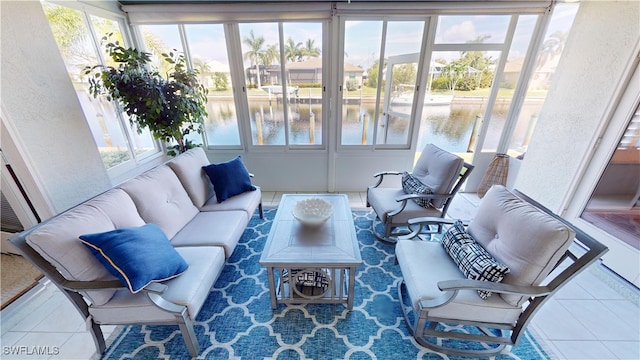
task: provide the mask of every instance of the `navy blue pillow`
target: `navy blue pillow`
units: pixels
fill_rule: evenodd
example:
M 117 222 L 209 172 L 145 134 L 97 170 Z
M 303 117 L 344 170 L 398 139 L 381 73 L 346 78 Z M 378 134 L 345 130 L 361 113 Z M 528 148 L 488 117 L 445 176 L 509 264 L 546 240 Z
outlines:
M 88 247 L 93 255 L 105 266 L 110 273 L 116 277 L 134 294 L 152 282 L 159 282 L 173 278 L 180 275 L 188 268 L 188 264 L 171 245 L 168 238 L 156 224 L 147 224 L 140 227 L 123 228 L 101 233 L 79 235 L 80 241 Z
M 215 164 L 211 164 L 203 167 L 213 185 L 218 204 L 233 196 L 241 194 L 248 191 L 253 191 L 257 188 L 252 185 L 248 171 L 242 161 L 241 156 L 237 156 L 236 158 L 223 163 Z

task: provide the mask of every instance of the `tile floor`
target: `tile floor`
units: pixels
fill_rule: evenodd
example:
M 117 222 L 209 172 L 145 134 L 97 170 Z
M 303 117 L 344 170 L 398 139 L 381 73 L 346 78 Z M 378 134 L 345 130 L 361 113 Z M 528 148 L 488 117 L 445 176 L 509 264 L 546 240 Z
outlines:
M 540 311 L 534 318 L 529 329 L 554 359 L 640 359 L 640 291 L 624 282 L 601 265 L 595 264 L 560 291 Z M 93 341 L 82 319 L 70 302 L 51 284 L 44 279 L 40 285 L 0 312 L 1 335 L 0 340 L 0 359 L 97 359 Z M 449 215 L 454 218 L 471 219 L 480 199 L 474 194 L 459 194 L 450 208 Z M 365 208 L 366 193 L 348 193 L 352 208 Z M 263 192 L 263 202 L 264 206 L 277 206 L 282 194 L 278 192 Z M 107 339 L 114 331 L 116 326 L 104 326 L 103 330 Z

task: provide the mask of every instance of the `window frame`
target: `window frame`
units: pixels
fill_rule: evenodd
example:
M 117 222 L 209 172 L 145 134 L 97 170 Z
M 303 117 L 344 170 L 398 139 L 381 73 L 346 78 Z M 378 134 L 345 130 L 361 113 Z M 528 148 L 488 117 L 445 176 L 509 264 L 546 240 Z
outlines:
M 102 49 L 100 48 L 101 36 L 98 36 L 91 20 L 91 16 L 95 16 L 116 22 L 118 25 L 124 42 L 124 46 L 135 46 L 134 40 L 126 21 L 126 17 L 122 14 L 115 13 L 105 9 L 87 4 L 76 2 L 49 0 L 42 0 L 45 2 L 64 7 L 70 8 L 80 12 L 82 16 L 83 22 L 90 36 L 91 44 L 98 60 L 103 65 L 106 63 Z M 136 154 L 133 147 L 133 140 L 127 127 L 129 127 L 129 121 L 124 118 L 121 105 L 115 101 L 111 101 L 115 110 L 117 110 L 115 115 L 118 120 L 118 124 L 123 136 L 126 140 L 127 149 L 131 158 L 110 168 L 105 168 L 111 180 L 115 181 L 126 178 L 129 173 L 135 169 L 150 163 L 155 163 L 158 159 L 163 157 L 165 149 L 159 141 L 152 136 L 155 151 L 149 151 L 139 155 Z

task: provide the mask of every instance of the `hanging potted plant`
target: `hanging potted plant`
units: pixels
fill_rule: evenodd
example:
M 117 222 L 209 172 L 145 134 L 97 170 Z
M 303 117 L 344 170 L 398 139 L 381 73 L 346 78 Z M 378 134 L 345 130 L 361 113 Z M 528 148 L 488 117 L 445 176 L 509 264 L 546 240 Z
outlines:
M 104 95 L 109 101 L 116 100 L 127 114 L 131 123 L 137 125 L 138 132 L 147 127 L 155 138 L 168 144 L 168 155 L 174 156 L 196 146 L 185 137 L 192 132 L 202 133 L 203 121 L 206 116 L 207 89 L 198 82 L 197 71 L 188 69 L 185 57 L 176 51 L 162 54 L 164 60 L 173 66 L 164 77 L 150 65 L 150 54 L 133 48 L 125 48 L 117 41 L 106 43 L 106 51 L 118 67 L 98 65 L 85 67 L 85 74 L 94 74 L 89 79 L 89 93 L 95 97 Z M 104 36 L 102 40 L 107 41 L 110 36 Z

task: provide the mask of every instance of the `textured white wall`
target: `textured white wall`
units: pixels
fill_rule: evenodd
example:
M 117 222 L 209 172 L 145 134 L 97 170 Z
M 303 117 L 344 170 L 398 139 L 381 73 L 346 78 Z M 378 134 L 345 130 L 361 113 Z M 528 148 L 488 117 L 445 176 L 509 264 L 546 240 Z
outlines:
M 43 11 L 38 1 L 0 1 L 1 35 L 1 101 L 8 119 L 17 131 L 19 139 L 14 139 L 23 145 L 55 207 L 57 211 L 61 211 L 109 188 L 111 184 L 85 119 L 81 108 Z
M 520 170 L 515 186 L 556 212 L 561 212 L 566 197 L 570 195 L 581 169 L 581 162 L 589 158 L 597 136 L 596 131 L 606 119 L 606 109 L 613 96 L 619 81 L 623 77 L 625 68 L 632 59 L 632 51 L 640 36 L 640 1 L 583 1 L 577 14 L 572 31 L 567 40 L 563 55 L 556 71 L 556 79 L 550 89 L 541 113 L 527 153 Z

